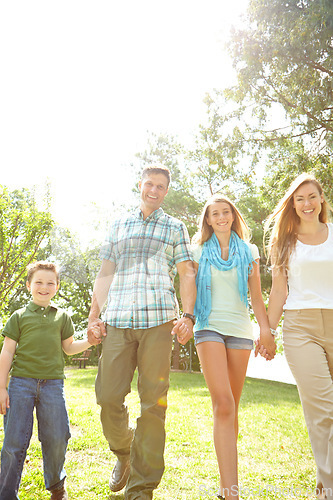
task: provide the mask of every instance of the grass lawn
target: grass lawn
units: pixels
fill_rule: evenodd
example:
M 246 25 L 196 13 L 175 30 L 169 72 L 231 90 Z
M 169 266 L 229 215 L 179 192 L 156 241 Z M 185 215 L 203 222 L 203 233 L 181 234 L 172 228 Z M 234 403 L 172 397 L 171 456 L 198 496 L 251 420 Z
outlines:
M 242 498 L 315 498 L 315 467 L 296 387 L 281 383 L 246 378 L 240 409 L 239 471 Z M 218 472 L 212 439 L 212 418 L 210 397 L 202 375 L 198 373 L 175 373 L 171 374 L 166 427 L 167 439 L 165 455 L 166 469 L 160 485 L 153 495 L 155 500 L 178 500 L 213 499 L 218 483 Z M 98 499 L 123 500 L 123 493 L 111 494 L 107 482 L 116 459 L 110 452 L 102 434 L 98 408 L 95 402 L 94 383 L 97 368 L 78 369 L 67 369 L 66 394 L 72 432 L 66 460 L 67 484 L 70 499 L 91 500 Z M 44 490 L 41 453 L 35 429 L 25 465 L 19 494 L 21 500 L 44 500 L 51 496 Z M 135 378 L 132 392 L 127 399 L 133 421 L 140 414 Z M 0 431 L 0 443 L 3 438 L 2 425 Z

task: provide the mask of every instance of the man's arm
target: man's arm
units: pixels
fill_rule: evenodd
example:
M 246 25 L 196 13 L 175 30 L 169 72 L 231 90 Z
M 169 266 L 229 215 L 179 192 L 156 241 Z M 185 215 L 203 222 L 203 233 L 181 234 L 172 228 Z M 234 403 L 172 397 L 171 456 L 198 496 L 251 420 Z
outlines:
M 195 280 L 196 272 L 192 261 L 188 260 L 189 261 L 184 261 L 177 264 L 177 269 L 180 280 L 180 294 L 183 312 L 185 312 L 193 315 L 193 312 L 196 299 L 196 287 Z M 175 321 L 174 327 L 171 333 L 176 334 L 179 342 L 184 345 L 193 335 L 193 321 L 189 318 L 181 317 L 179 320 Z
M 99 317 L 103 307 L 107 299 L 109 290 L 114 276 L 116 264 L 112 261 L 103 258 L 102 264 L 95 281 L 93 290 L 91 307 L 88 318 L 88 327 L 87 334 L 89 343 L 93 345 L 99 344 L 101 341 L 101 335 L 97 336 L 96 335 L 99 330 L 94 327 L 99 326 L 102 335 L 106 334 L 104 323 L 102 321 Z

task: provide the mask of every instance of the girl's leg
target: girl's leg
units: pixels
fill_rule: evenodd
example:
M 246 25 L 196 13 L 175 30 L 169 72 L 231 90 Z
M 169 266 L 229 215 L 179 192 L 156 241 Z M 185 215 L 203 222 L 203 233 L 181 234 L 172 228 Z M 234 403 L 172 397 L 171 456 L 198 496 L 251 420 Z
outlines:
M 219 342 L 203 342 L 196 345 L 202 369 L 212 400 L 214 423 L 214 442 L 220 473 L 222 495 L 228 500 L 238 500 L 237 449 L 237 442 L 238 422 L 237 415 L 238 407 L 246 372 L 250 351 L 246 350 L 226 350 L 225 345 Z
M 229 379 L 234 399 L 235 405 L 235 433 L 237 439 L 238 433 L 238 412 L 239 404 L 243 388 L 247 370 L 248 363 L 251 351 L 243 349 L 231 349 L 227 348 L 227 356 Z
M 30 442 L 33 426 L 33 413 L 35 401 L 36 383 L 35 379 L 12 377 L 9 384 L 8 390 L 10 401 L 10 406 L 4 418 L 4 422 L 5 436 L 1 453 L 0 492 L 0 496 L 1 500 L 9 500 L 18 499 L 18 491 L 27 450 Z

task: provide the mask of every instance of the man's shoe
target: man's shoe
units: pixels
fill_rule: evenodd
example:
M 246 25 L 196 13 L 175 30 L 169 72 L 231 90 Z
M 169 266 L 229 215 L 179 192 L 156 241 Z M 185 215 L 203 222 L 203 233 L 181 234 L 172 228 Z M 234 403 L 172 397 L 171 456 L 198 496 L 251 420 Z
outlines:
M 221 500 L 225 500 L 225 499 L 221 494 L 221 489 L 219 488 L 217 496 L 217 498 Z
M 127 482 L 129 476 L 130 470 L 130 461 L 129 457 L 122 460 L 118 459 L 113 469 L 109 483 L 110 490 L 113 492 L 117 492 L 123 489 Z
M 51 500 L 68 500 L 68 495 L 66 490 L 65 487 L 62 487 L 62 488 L 55 490 L 51 490 Z

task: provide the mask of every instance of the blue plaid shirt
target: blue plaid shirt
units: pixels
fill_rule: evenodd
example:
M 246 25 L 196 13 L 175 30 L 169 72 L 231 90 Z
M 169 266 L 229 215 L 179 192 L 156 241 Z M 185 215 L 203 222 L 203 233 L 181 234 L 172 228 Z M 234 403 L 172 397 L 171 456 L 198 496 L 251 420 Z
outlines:
M 116 271 L 109 291 L 107 307 L 103 319 L 110 325 L 118 328 L 147 329 L 170 321 L 178 316 L 179 310 L 174 287 L 174 278 L 177 272 L 176 265 L 183 261 L 192 260 L 189 238 L 185 225 L 180 221 L 166 214 L 160 207 L 144 220 L 141 210 L 115 221 L 112 225 L 108 237 L 100 250 L 100 257 L 116 263 Z

